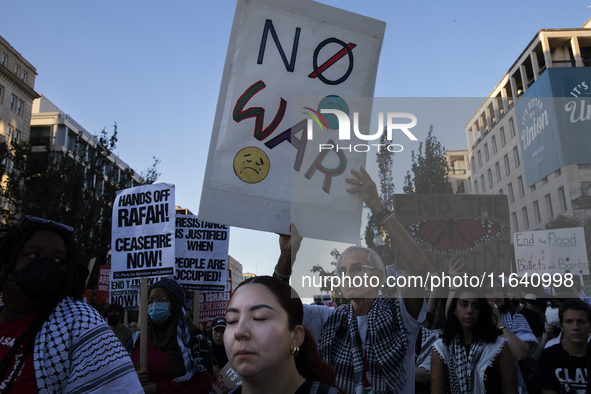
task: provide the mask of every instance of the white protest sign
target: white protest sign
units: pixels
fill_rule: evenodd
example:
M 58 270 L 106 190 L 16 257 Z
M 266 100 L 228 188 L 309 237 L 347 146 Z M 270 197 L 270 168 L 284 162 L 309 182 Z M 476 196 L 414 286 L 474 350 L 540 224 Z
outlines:
M 122 190 L 118 192 L 113 205 L 111 258 L 112 276 L 113 280 L 172 275 L 174 271 L 175 247 L 175 192 L 174 185 L 161 183 L 152 185 L 141 186 Z
M 192 290 L 224 291 L 228 275 L 229 226 L 200 221 L 197 216 L 183 215 L 176 215 L 176 240 L 175 279 L 187 289 Z
M 513 234 L 515 251 L 516 266 L 518 275 L 537 273 L 541 274 L 546 273 L 552 274 L 557 273 L 564 274 L 569 272 L 575 275 L 589 274 L 589 264 L 587 256 L 584 231 L 583 227 L 546 230 L 527 232 L 518 232 Z
M 291 222 L 295 222 L 301 234 L 306 237 L 341 241 L 358 242 L 362 205 L 360 196 L 346 193 L 345 177 L 351 177 L 350 170 L 365 164 L 366 151 L 354 149 L 360 140 L 356 133 L 344 142 L 339 140 L 341 119 L 326 111 L 338 110 L 351 120 L 351 127 L 368 134 L 371 105 L 373 94 L 385 23 L 309 0 L 292 1 L 280 0 L 238 0 L 231 34 L 217 107 L 198 217 L 204 220 L 258 230 L 286 233 Z M 345 145 L 342 149 L 335 148 L 335 140 Z
M 237 372 L 233 369 L 229 362 L 219 371 L 216 382 L 214 382 L 213 387 L 216 393 L 221 394 L 233 388 L 237 385 L 241 384 L 241 379 Z

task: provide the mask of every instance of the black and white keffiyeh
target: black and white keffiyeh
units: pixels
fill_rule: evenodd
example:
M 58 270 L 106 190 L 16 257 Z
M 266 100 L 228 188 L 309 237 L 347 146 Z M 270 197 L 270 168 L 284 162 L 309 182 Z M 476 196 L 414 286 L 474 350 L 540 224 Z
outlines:
M 34 353 L 34 366 L 39 393 L 96 393 L 100 392 L 119 393 L 144 393 L 128 354 L 98 312 L 88 305 L 67 297 L 56 308 L 47 321 L 43 324 L 35 338 Z
M 417 340 L 417 342 L 420 338 L 420 344 L 418 347 L 419 351 L 417 353 L 415 363 L 415 367 L 417 368 L 421 367 L 425 369 L 430 372 L 431 368 L 431 355 L 434 343 L 439 337 L 442 333 L 442 330 L 438 329 L 431 330 L 424 327 L 420 327 L 420 336 Z
M 520 314 L 511 314 L 508 312 L 501 315 L 502 322 L 511 332 L 523 342 L 529 343 L 529 350 L 528 357 L 534 357 L 538 352 L 540 348 L 540 344 L 533 333 L 526 319 Z M 518 390 L 519 394 L 527 393 L 526 385 L 517 360 L 516 362 L 517 370 Z
M 434 348 L 438 353 L 442 361 L 448 366 L 450 389 L 451 393 L 472 393 L 485 394 L 485 371 L 494 361 L 503 348 L 507 340 L 499 336 L 494 343 L 486 343 L 481 339 L 471 344 L 468 355 L 466 349 L 459 335 L 456 335 L 451 343 L 447 345 L 443 344 L 443 339 L 439 338 L 434 344 Z
M 406 379 L 403 363 L 406 354 L 409 350 L 398 299 L 377 298 L 373 303 L 368 315 L 366 345 L 369 368 L 369 377 L 372 387 L 372 392 L 376 394 L 401 392 Z M 337 383 L 346 393 L 363 393 L 363 354 L 362 343 L 357 324 L 357 316 L 351 303 L 339 307 L 328 319 L 324 326 L 319 342 L 318 351 L 324 359 L 334 370 Z

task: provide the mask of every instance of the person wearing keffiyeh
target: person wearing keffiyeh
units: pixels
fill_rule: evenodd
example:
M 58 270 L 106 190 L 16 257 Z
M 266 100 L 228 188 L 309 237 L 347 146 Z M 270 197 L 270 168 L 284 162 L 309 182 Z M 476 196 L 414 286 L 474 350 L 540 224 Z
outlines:
M 127 352 L 97 311 L 80 301 L 88 271 L 78 259 L 73 227 L 39 217 L 26 216 L 20 225 L 9 228 L 0 240 L 0 287 L 3 292 L 4 306 L 0 313 L 0 336 L 4 339 L 0 345 L 0 393 L 24 393 L 122 393 L 139 394 L 143 391 Z
M 517 372 L 507 340 L 500 336 L 500 332 L 495 325 L 496 319 L 492 313 L 492 308 L 484 298 L 478 296 L 474 289 L 468 288 L 456 291 L 447 314 L 442 336 L 434 343 L 434 350 L 431 355 L 431 389 L 433 394 L 454 393 L 483 394 L 492 393 L 517 394 Z
M 164 279 L 153 284 L 150 288 L 148 306 L 148 313 L 150 317 L 148 324 L 148 348 L 147 373 L 138 373 L 146 393 L 169 394 L 176 393 L 206 394 L 210 392 L 213 380 L 211 373 L 211 359 L 209 359 L 209 346 L 206 340 L 193 325 L 190 329 L 185 310 L 185 292 L 182 286 L 176 281 L 172 279 Z M 132 337 L 133 346 L 131 357 L 134 366 L 138 367 L 140 350 L 138 345 L 141 332 L 137 331 Z
M 349 394 L 414 393 L 414 347 L 420 323 L 424 320 L 426 309 L 424 298 L 424 289 L 407 287 L 401 289 L 401 298 L 392 299 L 378 298 L 378 287 L 357 287 L 346 280 L 364 275 L 376 277 L 384 284 L 385 269 L 380 257 L 371 249 L 359 247 L 350 247 L 341 254 L 337 263 L 337 272 L 342 280 L 341 291 L 351 302 L 340 307 L 336 310 L 324 306 L 304 305 L 304 324 L 319 341 L 319 351 L 324 359 L 334 369 L 338 385 Z M 359 171 L 352 170 L 353 177 L 345 180 L 354 187 L 346 190 L 350 193 L 360 193 L 364 202 L 374 213 L 377 220 L 389 234 L 398 251 L 408 264 L 406 275 L 422 276 L 427 274 L 428 268 L 426 257 L 405 229 L 382 204 L 375 184 L 362 166 Z M 280 235 L 281 254 L 275 270 L 275 276 L 288 282 L 292 266 L 302 240 L 293 224 L 290 235 Z

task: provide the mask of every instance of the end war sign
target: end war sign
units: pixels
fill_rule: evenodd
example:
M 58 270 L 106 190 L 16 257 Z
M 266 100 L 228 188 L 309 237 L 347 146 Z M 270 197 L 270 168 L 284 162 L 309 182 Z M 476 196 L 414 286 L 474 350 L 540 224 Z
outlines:
M 113 205 L 112 224 L 112 238 L 111 253 L 112 276 L 114 280 L 171 275 L 174 271 L 175 244 L 174 231 L 174 206 L 174 185 L 161 183 L 152 185 L 141 186 L 122 190 L 118 192 Z
M 176 262 L 175 279 L 189 290 L 199 290 L 224 291 L 226 284 L 228 269 L 229 226 L 222 225 L 201 221 L 195 216 L 183 215 L 176 215 Z

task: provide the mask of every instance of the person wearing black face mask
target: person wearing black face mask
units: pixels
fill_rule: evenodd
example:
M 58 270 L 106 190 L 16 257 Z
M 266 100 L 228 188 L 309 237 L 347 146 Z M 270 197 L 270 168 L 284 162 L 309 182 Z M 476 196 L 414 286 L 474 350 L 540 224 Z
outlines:
M 132 335 L 134 331 L 130 328 L 122 324 L 123 319 L 125 311 L 121 305 L 117 304 L 110 304 L 106 309 L 107 322 L 109 326 L 110 326 L 114 333 L 124 346 Z
M 0 288 L 3 293 L 4 306 L 0 312 L 0 337 L 5 338 L 0 344 L 0 391 L 4 394 L 9 392 L 24 393 L 50 392 L 55 393 L 79 392 L 84 393 L 95 392 L 99 389 L 111 393 L 143 393 L 142 388 L 127 353 L 98 312 L 80 301 L 88 271 L 78 260 L 72 227 L 42 218 L 26 216 L 20 225 L 3 230 L 4 234 L 0 239 Z

